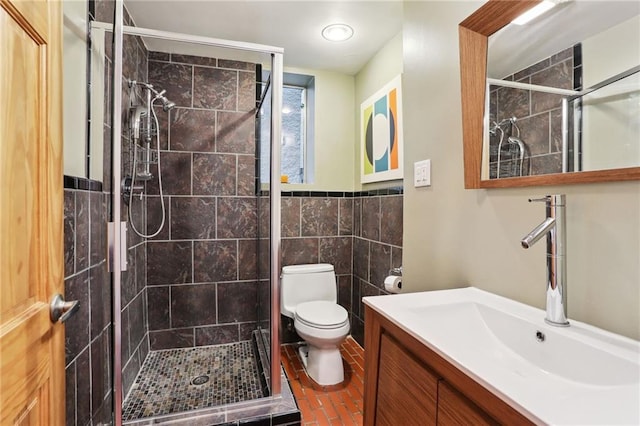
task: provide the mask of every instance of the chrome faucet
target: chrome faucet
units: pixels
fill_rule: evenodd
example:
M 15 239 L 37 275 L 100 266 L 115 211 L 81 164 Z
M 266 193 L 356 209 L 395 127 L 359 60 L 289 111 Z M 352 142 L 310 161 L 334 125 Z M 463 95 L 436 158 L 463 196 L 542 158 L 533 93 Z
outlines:
M 521 240 L 522 247 L 526 249 L 532 246 L 546 234 L 547 240 L 547 278 L 546 301 L 546 314 L 545 321 L 549 324 L 555 326 L 569 326 L 567 315 L 566 272 L 566 255 L 565 242 L 566 238 L 565 221 L 565 195 L 547 195 L 540 199 L 529 199 L 529 202 L 546 202 L 546 219 Z

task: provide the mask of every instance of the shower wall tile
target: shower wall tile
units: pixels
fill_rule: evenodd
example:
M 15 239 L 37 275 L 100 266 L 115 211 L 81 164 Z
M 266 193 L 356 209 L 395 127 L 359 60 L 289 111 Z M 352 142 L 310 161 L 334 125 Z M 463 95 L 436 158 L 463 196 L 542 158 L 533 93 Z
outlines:
M 258 300 L 257 295 L 258 282 L 232 282 L 230 283 L 218 283 L 218 289 L 219 307 L 218 318 L 220 323 L 229 323 L 253 321 L 257 321 Z
M 192 107 L 192 88 L 193 78 L 192 80 L 193 67 L 189 65 L 153 61 L 149 61 L 148 70 L 148 76 L 149 82 L 155 86 L 166 90 L 166 97 L 180 107 Z
M 77 300 L 80 304 L 81 309 L 65 323 L 65 357 L 67 365 L 73 361 L 88 345 L 90 341 L 89 304 L 89 271 L 85 271 L 65 280 L 65 300 Z
M 207 66 L 214 67 L 217 65 L 217 59 L 215 58 L 204 57 L 188 55 L 172 53 L 171 56 L 171 62 L 185 63 L 187 64 Z
M 173 349 L 175 348 L 194 347 L 194 328 L 183 328 L 181 329 L 174 329 L 159 331 L 149 331 L 149 337 L 150 349 L 152 350 Z
M 227 325 L 200 327 L 195 329 L 195 346 L 200 346 L 215 345 L 233 343 L 243 340 L 249 340 L 247 339 L 240 339 L 239 331 L 239 327 L 236 323 L 231 325 Z M 255 329 L 255 324 L 252 328 Z
M 215 120 L 216 114 L 214 111 L 177 108 L 171 111 L 171 127 L 170 131 L 171 151 L 215 152 Z
M 157 136 L 160 142 L 160 149 L 164 151 L 169 150 L 169 122 L 172 120 L 173 116 L 180 108 L 175 108 L 169 111 L 164 112 L 163 108 L 156 103 L 154 107 L 154 111 L 156 115 L 158 122 L 158 132 Z M 155 146 L 156 139 L 151 146 Z
M 251 196 L 255 197 L 256 192 L 255 171 L 255 157 L 252 155 L 237 155 L 237 196 Z
M 215 241 L 198 241 L 194 242 L 194 274 L 196 282 L 236 281 L 238 278 L 238 261 L 237 244 L 236 240 L 219 240 Z
M 169 294 L 170 290 L 170 286 L 155 286 L 147 288 L 147 307 L 149 331 L 169 329 L 170 327 L 170 316 L 169 312 L 170 298 Z
M 282 237 L 300 237 L 300 208 L 301 198 L 295 197 L 284 197 L 281 201 L 281 233 Z M 263 236 L 267 232 L 262 232 Z
M 234 71 L 196 66 L 194 69 L 194 92 L 193 107 L 200 108 L 235 111 L 237 106 L 238 73 Z
M 172 197 L 171 202 L 171 237 L 173 240 L 190 239 L 210 239 L 215 238 L 216 230 L 216 225 L 212 218 L 216 216 L 216 199 L 212 197 Z
M 170 55 L 169 53 L 154 51 L 149 51 L 148 54 L 148 60 L 153 61 L 162 61 L 169 62 L 170 60 Z
M 170 152 L 162 151 L 160 155 L 163 189 L 164 195 L 191 195 L 191 173 L 192 169 L 191 158 L 191 154 L 182 152 Z M 153 179 L 146 183 L 146 193 L 149 195 L 159 195 L 159 188 L 157 183 L 157 179 Z M 152 175 L 157 176 L 157 165 L 153 165 L 150 167 Z
M 216 218 L 217 222 L 217 237 L 220 239 L 235 238 L 257 238 L 257 206 L 255 197 L 249 198 L 220 197 L 217 203 L 218 213 Z
M 151 238 L 151 240 L 169 240 L 170 230 L 170 224 L 172 201 L 176 198 L 166 195 L 162 199 L 158 196 L 146 196 L 145 200 L 147 212 L 147 220 L 146 235 L 154 235 L 160 228 L 160 231 L 156 236 Z M 163 217 L 163 212 L 162 214 L 163 205 L 165 210 L 164 217 L 164 224 L 162 223 Z M 146 268 L 146 259 L 142 266 Z
M 89 195 L 89 191 L 76 191 L 76 216 L 75 221 L 76 225 L 75 244 L 75 271 L 82 271 L 90 266 L 89 252 L 90 228 L 90 216 Z
M 104 261 L 101 265 L 90 270 L 89 292 L 90 296 L 90 309 L 91 313 L 90 324 L 90 331 L 91 339 L 98 337 L 104 330 L 106 326 L 110 324 L 111 308 L 109 301 L 111 300 L 111 285 L 108 270 Z M 70 299 L 69 294 L 66 299 Z M 67 332 L 70 332 L 67 327 Z
M 236 156 L 229 154 L 199 154 L 193 153 L 193 195 L 235 195 L 236 191 Z
M 212 324 L 216 323 L 217 306 L 216 295 L 216 284 L 200 284 L 196 285 L 183 285 L 171 287 L 171 328 L 181 328 Z
M 71 276 L 75 271 L 75 245 L 76 229 L 75 198 L 75 191 L 64 190 L 64 254 L 65 276 Z
M 218 67 L 223 68 L 235 69 L 240 70 L 251 71 L 255 71 L 256 65 L 252 63 L 239 61 L 230 60 L 222 59 L 218 59 Z
M 239 280 L 257 280 L 257 241 L 254 237 L 250 239 L 242 240 L 238 240 L 238 275 Z
M 216 152 L 234 153 L 255 154 L 255 116 L 253 112 L 237 112 L 217 111 L 216 136 Z
M 238 75 L 239 79 L 238 100 L 238 111 L 249 111 L 254 112 L 256 107 L 255 91 L 256 79 L 256 70 L 254 64 L 248 64 L 252 67 L 251 72 L 239 72 Z
M 156 285 L 186 283 L 191 282 L 192 278 L 192 242 L 176 242 L 172 241 L 168 242 L 159 242 L 153 241 L 147 243 L 147 285 Z
M 91 378 L 90 349 L 88 346 L 78 357 L 75 362 L 76 370 L 76 420 L 78 425 L 84 425 L 90 422 L 91 416 Z
M 543 113 L 541 114 L 525 118 L 520 121 L 519 125 L 522 129 L 521 134 L 521 139 L 528 142 L 527 143 L 529 154 L 533 156 L 535 155 L 546 154 L 550 152 L 549 141 L 549 113 Z

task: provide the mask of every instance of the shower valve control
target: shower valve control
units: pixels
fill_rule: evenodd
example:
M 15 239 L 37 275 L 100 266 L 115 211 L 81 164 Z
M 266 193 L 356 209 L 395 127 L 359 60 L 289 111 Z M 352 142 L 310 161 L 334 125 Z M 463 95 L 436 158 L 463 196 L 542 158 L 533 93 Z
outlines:
M 430 178 L 431 172 L 431 168 L 430 159 L 419 161 L 414 163 L 414 187 L 423 187 L 431 185 Z

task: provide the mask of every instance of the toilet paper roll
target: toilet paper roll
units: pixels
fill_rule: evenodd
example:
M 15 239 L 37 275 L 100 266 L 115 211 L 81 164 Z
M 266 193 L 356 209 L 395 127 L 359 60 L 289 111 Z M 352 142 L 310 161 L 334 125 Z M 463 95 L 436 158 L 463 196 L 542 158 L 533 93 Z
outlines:
M 402 277 L 400 276 L 387 276 L 384 281 L 385 290 L 388 292 L 393 293 L 397 293 L 401 292 L 402 286 Z

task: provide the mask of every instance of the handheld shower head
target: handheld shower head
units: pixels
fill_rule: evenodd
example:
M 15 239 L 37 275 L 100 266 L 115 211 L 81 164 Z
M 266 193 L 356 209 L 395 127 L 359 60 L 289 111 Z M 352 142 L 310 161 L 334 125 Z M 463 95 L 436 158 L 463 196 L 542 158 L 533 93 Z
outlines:
M 163 111 L 167 112 L 174 108 L 176 105 L 175 103 L 169 100 L 164 96 L 160 96 L 159 98 L 161 101 L 163 105 Z

